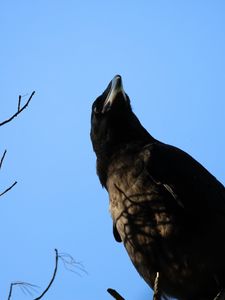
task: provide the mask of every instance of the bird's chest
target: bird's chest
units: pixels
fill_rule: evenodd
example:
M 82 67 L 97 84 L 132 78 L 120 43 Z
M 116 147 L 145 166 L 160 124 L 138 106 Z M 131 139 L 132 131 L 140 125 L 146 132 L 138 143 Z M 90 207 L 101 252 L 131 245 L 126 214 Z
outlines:
M 133 240 L 138 239 L 139 243 L 141 239 L 143 239 L 146 244 L 146 237 L 148 237 L 148 243 L 150 243 L 152 239 L 162 236 L 168 236 L 172 233 L 174 217 L 173 212 L 168 205 L 169 201 L 167 192 L 152 179 L 145 167 L 143 162 L 137 160 L 130 164 L 125 164 L 121 163 L 121 166 L 111 172 L 108 178 L 107 185 L 110 201 L 110 210 L 112 217 L 121 236 L 122 240 L 126 240 L 128 236 Z
M 110 203 L 110 210 L 113 220 L 130 257 L 137 269 L 148 282 L 152 282 L 158 267 L 158 242 L 163 243 L 163 240 L 169 240 L 171 236 L 175 235 L 174 226 L 174 217 L 167 205 L 167 200 L 161 187 L 156 184 L 151 178 L 148 173 L 140 162 L 133 162 L 133 166 L 129 165 L 121 164 L 121 167 L 111 172 L 107 182 L 107 188 L 109 193 Z M 146 264 L 151 268 L 145 268 Z

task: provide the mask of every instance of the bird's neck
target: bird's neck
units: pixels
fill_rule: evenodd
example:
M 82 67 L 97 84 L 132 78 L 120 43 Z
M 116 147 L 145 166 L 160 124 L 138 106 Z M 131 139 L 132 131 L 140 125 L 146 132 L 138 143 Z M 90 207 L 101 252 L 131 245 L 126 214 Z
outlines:
M 136 139 L 134 134 L 130 140 L 128 139 L 116 144 L 117 143 L 106 143 L 103 147 L 99 149 L 98 153 L 96 153 L 97 157 L 97 173 L 100 181 L 103 186 L 106 187 L 106 184 L 108 176 L 108 170 L 110 165 L 114 159 L 123 153 L 127 153 L 137 152 L 141 149 L 148 144 L 153 142 L 156 141 L 146 130 L 140 137 L 140 133 Z

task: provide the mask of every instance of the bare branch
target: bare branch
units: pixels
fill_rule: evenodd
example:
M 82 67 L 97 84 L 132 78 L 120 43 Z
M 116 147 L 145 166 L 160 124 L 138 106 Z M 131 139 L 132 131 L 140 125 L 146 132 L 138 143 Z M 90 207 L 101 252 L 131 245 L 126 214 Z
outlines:
M 56 256 L 55 257 L 55 266 L 53 274 L 51 279 L 47 287 L 46 288 L 39 297 L 38 297 L 33 300 L 38 300 L 40 299 L 47 293 L 55 279 L 57 271 L 58 265 L 58 251 L 59 250 L 55 249 Z
M 21 104 L 21 96 L 19 96 L 18 105 L 18 109 L 16 113 L 6 120 L 0 123 L 0 126 L 2 126 L 11 121 L 16 117 L 28 106 L 30 101 L 31 101 L 32 98 L 35 93 L 35 91 L 33 91 L 26 103 L 21 107 L 20 108 Z
M 25 292 L 28 293 L 29 295 L 33 295 L 32 294 L 31 290 L 36 292 L 39 287 L 35 285 L 25 282 L 19 281 L 11 283 L 8 297 L 8 300 L 10 300 L 12 295 L 13 287 L 17 285 L 18 285 L 25 294 Z
M 76 273 L 73 269 L 74 268 L 78 268 L 78 270 L 82 271 L 85 273 L 87 273 L 82 264 L 74 260 L 74 258 L 69 254 L 65 253 L 61 253 L 59 254 L 57 249 L 55 249 L 55 265 L 53 273 L 50 281 L 48 285 L 45 289 L 41 294 L 41 295 L 34 299 L 32 300 L 39 300 L 48 292 L 52 285 L 55 279 L 57 273 L 58 267 L 58 265 L 59 257 L 62 261 L 66 269 Z M 18 281 L 16 282 L 11 283 L 9 292 L 8 296 L 8 300 L 10 300 L 12 295 L 13 289 L 14 286 L 19 285 L 19 286 L 23 292 L 32 296 L 32 292 L 37 292 L 37 288 L 40 288 L 37 286 L 26 282 Z M 122 297 L 121 298 L 117 298 L 117 300 L 124 300 Z
M 0 169 L 1 169 L 5 156 L 7 152 L 7 150 L 5 150 L 1 158 L 0 163 Z
M 17 183 L 17 182 L 16 180 L 13 184 L 1 193 L 0 194 L 0 198 L 2 196 L 14 187 Z
M 116 290 L 109 288 L 108 287 L 107 291 L 114 299 L 119 300 L 125 300 Z

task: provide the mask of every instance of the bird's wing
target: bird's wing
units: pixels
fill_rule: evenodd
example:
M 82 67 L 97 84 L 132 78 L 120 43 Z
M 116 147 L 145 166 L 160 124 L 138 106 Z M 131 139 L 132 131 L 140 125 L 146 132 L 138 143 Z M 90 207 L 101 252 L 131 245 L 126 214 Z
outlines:
M 116 224 L 117 223 L 113 222 L 113 234 L 116 241 L 120 243 L 121 241 L 122 243 L 122 240 L 116 226 Z
M 184 151 L 172 146 L 158 142 L 145 146 L 143 153 L 146 166 L 147 166 L 148 172 L 152 179 L 158 184 L 163 186 L 169 192 L 179 205 L 183 207 L 187 210 L 193 211 L 193 209 L 197 212 L 207 210 L 211 210 L 225 214 L 225 189 L 223 185 L 199 163 Z

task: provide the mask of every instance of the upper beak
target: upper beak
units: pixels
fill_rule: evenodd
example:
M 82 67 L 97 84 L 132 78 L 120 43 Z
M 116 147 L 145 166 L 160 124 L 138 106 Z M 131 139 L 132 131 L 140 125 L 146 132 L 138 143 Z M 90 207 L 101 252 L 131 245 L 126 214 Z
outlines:
M 118 94 L 121 93 L 123 94 L 124 99 L 126 99 L 126 96 L 123 87 L 122 83 L 122 79 L 120 75 L 116 75 L 109 84 L 104 93 L 107 95 L 103 106 L 102 113 L 104 113 L 108 111 L 111 107 Z

